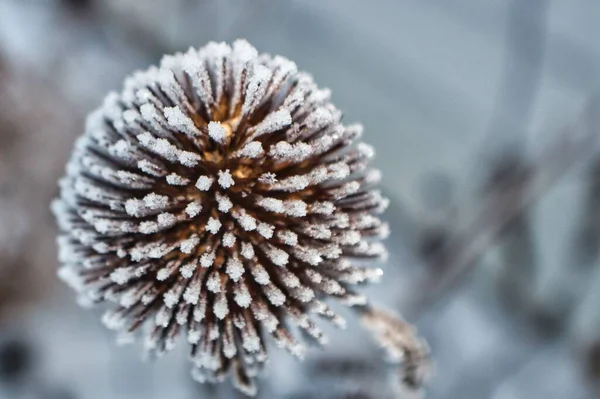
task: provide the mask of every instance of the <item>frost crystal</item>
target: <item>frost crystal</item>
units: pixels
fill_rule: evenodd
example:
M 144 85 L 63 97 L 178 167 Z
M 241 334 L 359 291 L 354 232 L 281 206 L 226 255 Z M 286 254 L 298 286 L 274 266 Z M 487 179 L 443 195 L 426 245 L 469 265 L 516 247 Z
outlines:
M 236 239 L 235 235 L 229 232 L 228 232 L 223 235 L 222 243 L 224 247 L 232 248 L 235 243 Z
M 52 207 L 60 226 L 60 277 L 89 301 L 110 303 L 110 309 L 103 318 L 104 323 L 128 339 L 147 330 L 146 349 L 161 354 L 173 348 L 182 333 L 193 346 L 194 377 L 201 381 L 220 381 L 228 374 L 234 377 L 235 386 L 249 395 L 256 392 L 254 377 L 267 361 L 266 342 L 271 336 L 278 345 L 298 356 L 303 356 L 305 345 L 289 326 L 294 323 L 308 339 L 322 345 L 327 340 L 310 316 L 321 317 L 341 326 L 342 320 L 324 303 L 327 298 L 362 307 L 366 298 L 353 292 L 353 285 L 378 280 L 381 270 L 352 264 L 355 259 L 381 259 L 386 253 L 379 240 L 387 235 L 387 226 L 374 215 L 386 208 L 388 201 L 371 188 L 381 176 L 367 165 L 375 150 L 367 144 L 354 142 L 363 132 L 359 125 L 343 126 L 340 112 L 330 103 L 328 90 L 319 89 L 310 76 L 297 70 L 294 63 L 279 56 L 262 55 L 242 39 L 233 44 L 211 43 L 200 49 L 163 57 L 161 64 L 127 78 L 122 92 L 110 94 L 102 106 L 89 117 L 83 139 L 78 140 L 61 185 L 61 196 Z
M 189 180 L 185 178 L 174 173 L 172 173 L 166 177 L 168 184 L 173 185 L 182 186 L 186 186 L 189 182 Z
M 194 217 L 201 213 L 202 207 L 199 202 L 191 202 L 186 206 L 185 210 L 186 214 L 190 217 Z
M 233 203 L 231 201 L 227 196 L 219 194 L 218 195 L 217 193 L 216 198 L 218 205 L 218 209 L 220 212 L 227 213 L 233 207 Z
M 213 179 L 207 176 L 201 176 L 197 179 L 196 183 L 196 187 L 201 191 L 208 191 L 212 185 Z
M 229 170 L 225 170 L 223 171 L 219 171 L 218 174 L 219 178 L 218 181 L 219 185 L 224 189 L 227 189 L 233 186 L 235 183 L 231 174 Z
M 212 218 L 209 218 L 206 224 L 206 230 L 213 234 L 217 234 L 222 225 L 220 221 L 217 219 L 210 217 Z
M 214 254 L 210 253 L 204 253 L 201 257 L 200 259 L 200 263 L 202 267 L 207 268 L 211 266 L 212 266 L 215 257 Z
M 227 136 L 227 132 L 225 128 L 218 122 L 214 122 L 210 121 L 208 125 L 208 133 L 211 138 L 215 141 L 221 144 L 223 144 L 226 140 Z

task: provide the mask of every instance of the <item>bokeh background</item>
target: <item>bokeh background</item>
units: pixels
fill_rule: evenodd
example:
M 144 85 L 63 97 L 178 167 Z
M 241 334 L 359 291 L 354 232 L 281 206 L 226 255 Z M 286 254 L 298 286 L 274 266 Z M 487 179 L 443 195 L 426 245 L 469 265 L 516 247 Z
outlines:
M 404 315 L 428 341 L 437 367 L 424 397 L 472 399 L 598 398 L 600 394 L 600 114 L 596 94 L 600 77 L 600 3 L 596 0 L 421 0 L 163 0 L 0 0 L 0 398 L 63 399 L 177 399 L 238 397 L 229 386 L 201 387 L 191 380 L 184 345 L 158 363 L 141 362 L 140 346 L 119 348 L 100 322 L 100 312 L 79 310 L 70 291 L 56 280 L 55 226 L 48 208 L 74 140 L 82 132 L 84 117 L 133 70 L 158 62 L 162 55 L 215 40 L 246 38 L 261 51 L 283 54 L 314 75 L 317 82 L 332 89 L 334 101 L 348 120 L 365 124 L 365 139 L 376 147 L 385 190 L 393 201 L 387 216 L 394 230 L 388 242 L 391 253 L 382 284 L 367 290 L 377 302 Z M 307 399 L 396 398 L 381 352 L 355 322 L 345 331 L 332 332 L 331 348 L 312 352 L 302 365 L 279 353 L 260 386 L 262 398 Z

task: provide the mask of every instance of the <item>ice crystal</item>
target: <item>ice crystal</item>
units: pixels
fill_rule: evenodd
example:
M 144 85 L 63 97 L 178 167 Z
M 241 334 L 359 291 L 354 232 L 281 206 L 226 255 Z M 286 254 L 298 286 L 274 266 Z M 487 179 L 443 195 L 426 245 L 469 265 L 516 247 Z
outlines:
M 305 354 L 304 340 L 288 328 L 295 323 L 308 339 L 320 344 L 327 340 L 310 316 L 317 316 L 342 326 L 344 321 L 323 302 L 331 297 L 351 306 L 365 304 L 365 298 L 353 291 L 353 285 L 377 279 L 381 270 L 362 267 L 352 260 L 383 257 L 384 251 L 378 240 L 387 233 L 387 226 L 376 216 L 388 203 L 372 186 L 380 176 L 367 165 L 374 152 L 370 146 L 356 141 L 362 130 L 358 125 L 343 126 L 340 113 L 329 101 L 329 91 L 319 89 L 308 75 L 297 71 L 294 63 L 279 56 L 261 55 L 244 40 L 232 44 L 216 43 L 163 58 L 159 67 L 152 67 L 127 79 L 122 93 L 109 95 L 102 106 L 89 116 L 84 136 L 77 142 L 53 210 L 60 226 L 61 276 L 87 301 L 115 303 L 102 320 L 128 338 L 147 329 L 146 348 L 160 354 L 174 347 L 177 337 L 185 334 L 192 348 L 193 376 L 200 381 L 219 381 L 231 374 L 237 387 L 247 394 L 256 393 L 254 378 L 267 360 L 266 340 L 270 335 L 278 346 L 301 358 Z

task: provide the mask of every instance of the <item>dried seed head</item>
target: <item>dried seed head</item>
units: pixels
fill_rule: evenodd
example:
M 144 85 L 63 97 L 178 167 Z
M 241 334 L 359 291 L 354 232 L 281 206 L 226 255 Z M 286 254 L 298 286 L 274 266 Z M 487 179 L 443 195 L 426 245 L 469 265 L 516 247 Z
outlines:
M 297 71 L 294 63 L 279 56 L 260 55 L 246 41 L 236 41 L 231 47 L 223 43 L 211 43 L 200 49 L 165 57 L 158 68 L 154 67 L 127 78 L 122 93 L 109 95 L 102 106 L 88 118 L 85 134 L 78 140 L 64 178 L 60 181 L 61 195 L 53 206 L 60 228 L 61 276 L 89 301 L 117 303 L 104 318 L 108 327 L 134 334 L 143 324 L 150 328 L 146 347 L 159 354 L 173 347 L 177 336 L 185 333 L 193 349 L 194 377 L 200 381 L 220 381 L 231 369 L 236 385 L 249 395 L 255 391 L 253 379 L 267 359 L 265 340 L 269 334 L 279 346 L 300 357 L 305 352 L 301 341 L 288 328 L 290 320 L 319 344 L 327 340 L 309 316 L 313 314 L 343 325 L 343 321 L 321 300 L 331 296 L 348 305 L 364 304 L 365 298 L 353 292 L 350 286 L 377 279 L 379 271 L 351 264 L 356 259 L 381 257 L 385 251 L 378 241 L 387 228 L 374 214 L 384 209 L 387 200 L 371 189 L 368 164 L 373 148 L 354 141 L 362 130 L 357 126 L 342 126 L 340 113 L 329 101 L 329 92 L 316 87 L 309 75 Z

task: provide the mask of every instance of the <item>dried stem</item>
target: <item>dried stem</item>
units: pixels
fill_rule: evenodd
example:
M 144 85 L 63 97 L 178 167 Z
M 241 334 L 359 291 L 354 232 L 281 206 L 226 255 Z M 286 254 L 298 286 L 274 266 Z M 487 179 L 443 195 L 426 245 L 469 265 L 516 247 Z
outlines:
M 421 388 L 427 381 L 431 373 L 431 365 L 429 348 L 426 342 L 418 336 L 415 327 L 394 314 L 371 306 L 364 306 L 359 308 L 364 327 L 370 331 L 379 345 L 386 351 L 389 359 L 394 364 L 401 364 L 401 382 L 404 387 L 414 390 Z
M 518 179 L 498 189 L 492 190 L 476 201 L 480 204 L 475 212 L 458 212 L 471 218 L 457 224 L 465 227 L 456 229 L 448 240 L 447 255 L 441 264 L 435 265 L 437 269 L 443 271 L 431 287 L 431 281 L 427 281 L 428 288 L 419 290 L 424 293 L 416 300 L 416 312 L 439 299 L 451 286 L 455 284 L 476 265 L 479 258 L 512 221 L 554 187 L 561 177 L 574 167 L 590 157 L 595 152 L 598 139 L 596 124 L 592 119 L 595 103 L 590 100 L 577 126 L 565 128 L 548 149 L 532 162 L 531 172 L 522 179 Z M 463 209 L 469 209 L 473 207 L 471 203 Z

